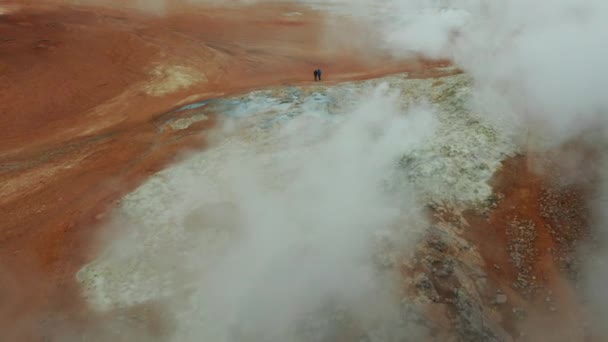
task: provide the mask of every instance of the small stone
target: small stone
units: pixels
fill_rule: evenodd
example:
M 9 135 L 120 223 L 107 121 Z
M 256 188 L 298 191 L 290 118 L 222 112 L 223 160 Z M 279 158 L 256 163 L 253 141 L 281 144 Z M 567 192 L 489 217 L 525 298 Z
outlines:
M 478 288 L 482 289 L 486 287 L 487 285 L 487 279 L 485 277 L 481 277 L 483 278 L 480 278 L 475 281 Z
M 426 276 L 422 275 L 420 275 L 416 281 L 415 284 L 416 288 L 423 290 L 428 290 L 432 288 L 433 287 L 432 283 Z
M 505 294 L 498 294 L 495 299 L 495 303 L 499 305 L 505 304 L 507 302 L 508 298 Z

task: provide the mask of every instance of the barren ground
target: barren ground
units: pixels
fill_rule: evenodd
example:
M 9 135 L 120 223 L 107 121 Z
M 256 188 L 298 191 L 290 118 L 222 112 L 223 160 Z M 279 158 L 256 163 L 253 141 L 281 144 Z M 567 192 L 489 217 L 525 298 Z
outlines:
M 316 65 L 324 69 L 326 82 L 367 78 L 404 70 L 421 71 L 428 62 L 390 60 L 379 51 L 361 52 L 364 46 L 349 46 L 348 40 L 329 43 L 323 36 L 327 23 L 325 16 L 307 9 L 273 3 L 232 9 L 175 7 L 164 17 L 135 11 L 70 5 L 63 1 L 10 1 L 1 3 L 0 26 L 0 185 L 1 192 L 0 257 L 2 293 L 8 294 L 0 305 L 0 323 L 7 337 L 30 329 L 15 326 L 10 322 L 22 322 L 26 325 L 46 319 L 47 312 L 71 313 L 81 305 L 73 275 L 91 255 L 89 243 L 113 202 L 172 159 L 185 148 L 204 145 L 204 137 L 196 133 L 214 125 L 212 119 L 175 134 L 159 134 L 156 124 L 163 113 L 178 105 L 270 85 L 300 84 L 310 82 Z M 357 27 L 343 19 L 342 24 L 354 33 Z
M 322 67 L 327 82 L 369 78 L 406 70 L 419 77 L 429 76 L 426 71 L 445 62 L 394 60 L 371 47 L 344 39 L 329 42 L 324 35 L 327 25 L 344 25 L 341 29 L 356 37 L 358 27 L 346 19 L 328 21 L 326 15 L 304 8 L 268 3 L 230 9 L 175 7 L 163 17 L 133 11 L 70 5 L 62 1 L 5 1 L 0 6 L 0 70 L 0 294 L 0 327 L 6 340 L 35 340 L 45 333 L 35 329 L 49 329 L 65 321 L 85 322 L 99 318 L 88 315 L 74 280 L 74 273 L 93 256 L 92 240 L 115 201 L 187 148 L 205 146 L 205 137 L 199 133 L 214 126 L 215 117 L 178 132 L 159 132 L 158 126 L 163 114 L 180 105 L 272 85 L 304 84 L 311 81 L 313 67 Z M 515 331 L 514 306 L 560 318 L 555 321 L 578 330 L 581 314 L 573 285 L 563 276 L 574 269 L 571 258 L 576 242 L 587 236 L 585 185 L 574 185 L 566 189 L 552 185 L 552 180 L 529 171 L 526 155 L 507 161 L 493 186 L 501 198 L 489 215 L 467 214 L 467 220 L 474 229 L 468 237 L 479 249 L 488 266 L 489 277 L 509 296 L 509 306 L 501 307 L 506 329 Z M 527 226 L 532 237 L 520 236 L 522 230 L 513 231 L 512 226 Z M 512 291 L 512 283 L 524 281 L 522 291 Z M 570 210 L 568 216 L 558 221 L 555 214 Z M 529 254 L 513 256 L 514 247 Z M 149 319 L 150 328 L 155 330 L 154 317 Z
M 494 307 L 500 312 L 505 328 L 511 330 L 514 336 L 522 335 L 528 340 L 582 341 L 591 338 L 583 323 L 588 320 L 578 289 L 581 264 L 577 264 L 577 250 L 581 243 L 588 242 L 590 232 L 588 219 L 590 215 L 587 204 L 593 180 L 589 178 L 564 186 L 558 183 L 564 173 L 548 155 L 529 154 L 504 161 L 503 169 L 494 177 L 495 200 L 489 213 L 478 215 L 471 213 L 466 215 L 471 228 L 466 234 L 471 242 L 478 247 L 487 265 L 487 273 L 491 282 L 497 285 L 497 293 L 508 296 L 508 304 Z M 495 300 L 495 294 L 489 294 L 489 302 Z

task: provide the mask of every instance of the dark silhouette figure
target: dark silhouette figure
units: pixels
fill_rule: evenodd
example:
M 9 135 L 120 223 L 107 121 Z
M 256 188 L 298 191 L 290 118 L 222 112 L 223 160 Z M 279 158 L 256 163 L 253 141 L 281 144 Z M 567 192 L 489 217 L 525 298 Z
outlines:
M 321 69 L 317 69 L 318 80 L 321 81 Z
M 319 75 L 318 69 L 315 69 L 314 72 L 314 81 L 316 81 L 320 78 Z

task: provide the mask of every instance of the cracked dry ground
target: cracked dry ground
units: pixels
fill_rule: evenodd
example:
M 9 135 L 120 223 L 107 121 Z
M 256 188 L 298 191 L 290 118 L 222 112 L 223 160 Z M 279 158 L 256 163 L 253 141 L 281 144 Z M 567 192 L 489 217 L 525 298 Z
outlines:
M 413 299 L 413 312 L 427 312 L 416 318 L 430 330 L 434 340 L 491 341 L 591 341 L 602 340 L 590 332 L 584 301 L 579 292 L 580 282 L 579 246 L 591 240 L 588 224 L 589 213 L 585 199 L 589 198 L 592 182 L 589 178 L 573 183 L 562 182 L 562 171 L 549 155 L 530 154 L 517 156 L 503 162 L 503 167 L 493 178 L 494 195 L 483 207 L 472 210 L 460 210 L 438 206 L 431 209 L 435 224 L 417 250 L 415 261 L 402 266 L 406 287 L 407 297 Z M 544 171 L 539 172 L 539 164 Z

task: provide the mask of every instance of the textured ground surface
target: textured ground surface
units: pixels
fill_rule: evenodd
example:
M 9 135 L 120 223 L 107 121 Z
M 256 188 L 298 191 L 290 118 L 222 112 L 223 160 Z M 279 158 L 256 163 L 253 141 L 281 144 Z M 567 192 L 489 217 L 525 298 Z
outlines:
M 198 154 L 155 175 L 121 201 L 119 207 L 120 216 L 134 229 L 133 241 L 141 241 L 140 247 L 122 256 L 110 250 L 79 272 L 78 277 L 91 304 L 103 311 L 178 296 L 197 286 L 199 272 L 208 268 L 234 245 L 234 229 L 222 225 L 195 234 L 191 231 L 201 223 L 195 218 L 221 215 L 236 215 L 228 204 L 233 200 L 222 192 L 232 160 L 246 160 L 248 155 L 256 155 L 269 165 L 281 164 L 284 158 L 303 158 L 315 147 L 286 148 L 296 131 L 284 131 L 291 120 L 307 116 L 337 126 L 359 101 L 359 97 L 382 83 L 399 93 L 399 105 L 403 112 L 426 100 L 438 116 L 438 130 L 422 145 L 403 152 L 395 181 L 396 188 L 405 191 L 404 184 L 413 185 L 416 196 L 430 207 L 433 220 L 412 257 L 399 257 L 399 244 L 380 249 L 380 264 L 403 272 L 405 291 L 400 317 L 403 325 L 424 322 L 425 332 L 443 341 L 457 335 L 464 340 L 489 340 L 534 339 L 549 336 L 537 326 L 560 324 L 552 338 L 565 341 L 585 339 L 584 314 L 571 279 L 576 279 L 573 250 L 575 242 L 584 240 L 587 230 L 584 187 L 575 184 L 565 187 L 536 173 L 533 165 L 543 162 L 556 175 L 560 173 L 546 156 L 522 157 L 520 149 L 469 107 L 470 83 L 469 77 L 449 68 L 436 70 L 433 79 L 417 79 L 401 74 L 368 81 L 330 86 L 304 86 L 257 91 L 238 97 L 213 100 L 187 107 L 187 111 L 178 111 L 180 118 L 162 127 L 182 129 L 195 122 L 208 120 L 215 113 L 239 119 L 243 126 L 222 139 L 210 151 Z M 165 264 L 168 251 L 181 250 L 187 255 L 193 239 L 201 242 L 196 246 L 204 251 L 195 267 L 176 268 Z M 274 185 L 289 192 L 291 182 L 301 181 L 297 170 L 282 176 L 270 167 L 264 171 L 265 177 L 283 179 Z M 378 340 L 412 338 L 412 328 L 383 328 L 386 334 Z M 187 321 L 189 317 L 204 317 L 204 309 L 177 307 L 186 312 L 179 321 Z M 321 315 L 316 325 L 343 325 Z M 374 337 L 380 332 L 373 330 L 358 333 Z M 209 198 L 196 194 L 199 190 L 214 195 Z M 564 210 L 568 210 L 563 219 L 557 217 Z M 206 296 L 196 291 L 189 296 Z M 325 340 L 322 334 L 311 340 Z M 389 233 L 388 239 L 399 240 Z M 281 205 L 272 207 L 281 212 Z
M 192 134 L 215 124 L 213 118 L 176 131 L 159 131 L 157 126 L 165 120 L 161 114 L 181 104 L 272 84 L 309 83 L 313 66 L 323 66 L 328 82 L 387 73 L 393 70 L 421 69 L 414 62 L 387 62 L 386 58 L 358 60 L 352 48 L 344 44 L 318 46 L 325 22 L 324 17 L 304 8 L 281 5 L 257 5 L 253 16 L 249 7 L 229 10 L 176 8 L 170 15 L 161 17 L 110 8 L 102 10 L 56 2 L 31 1 L 27 2 L 2 2 L 0 49 L 0 136 L 0 181 L 2 221 L 0 230 L 2 286 L 11 299 L 0 304 L 1 322 L 9 322 L 8 316 L 29 318 L 30 313 L 76 305 L 72 276 L 89 255 L 89 240 L 97 223 L 104 220 L 103 214 L 120 196 L 173 157 L 176 150 L 205 144 L 201 136 Z M 301 13 L 296 16 L 285 15 L 294 12 Z M 34 314 L 33 321 L 43 319 Z M 176 121 L 177 126 L 188 124 Z
M 420 101 L 427 101 L 437 114 L 437 128 L 427 143 L 403 150 L 393 184 L 405 184 L 424 204 L 430 226 L 408 241 L 419 241 L 404 257 L 399 244 L 387 242 L 376 255 L 384 270 L 402 275 L 402 302 L 397 315 L 388 320 L 389 326 L 358 326 L 347 310 L 332 308 L 318 319 L 303 319 L 304 340 L 383 340 L 413 338 L 412 321 L 420 333 L 434 340 L 522 340 L 583 341 L 588 335 L 587 316 L 577 290 L 580 268 L 575 249 L 589 238 L 587 202 L 593 172 L 578 183 L 562 183 L 557 153 L 531 154 L 469 108 L 470 78 L 441 62 L 396 61 L 354 39 L 358 26 L 344 18 L 335 21 L 306 7 L 267 4 L 229 9 L 192 9 L 177 1 L 163 17 L 135 11 L 67 5 L 65 1 L 0 1 L 0 293 L 0 325 L 6 340 L 71 340 L 86 336 L 106 340 L 165 340 L 175 332 L 201 334 L 186 319 L 207 314 L 203 301 L 193 307 L 173 302 L 168 313 L 164 298 L 206 298 L 197 286 L 201 269 L 214 263 L 204 256 L 217 256 L 233 242 L 239 222 L 225 221 L 240 209 L 221 201 L 227 179 L 224 169 L 235 168 L 229 161 L 254 154 L 263 156 L 252 165 L 261 169 L 283 160 L 303 170 L 269 169 L 265 180 L 274 187 L 294 192 L 311 191 L 290 185 L 290 174 L 322 179 L 299 155 L 328 157 L 335 152 L 305 145 L 281 154 L 281 144 L 290 143 L 289 122 L 308 118 L 335 128 L 370 89 L 383 82 L 400 93 L 398 106 L 404 111 Z M 105 237 L 127 228 L 139 245 L 127 254 L 113 253 L 124 249 L 103 243 Z M 192 249 L 194 245 L 205 251 L 194 260 L 182 259 L 178 268 L 166 258 Z M 324 69 L 324 85 L 312 84 L 310 72 L 316 65 Z M 162 169 L 183 150 L 198 151 L 181 163 Z M 327 25 L 341 26 L 338 31 L 353 33 L 342 37 L 325 37 Z M 240 123 L 230 131 L 212 130 L 229 117 Z M 336 180 L 349 173 L 347 166 L 334 165 Z M 272 196 L 267 202 L 288 212 L 291 208 Z M 299 203 L 323 210 L 323 200 Z M 216 228 L 199 231 L 200 221 Z M 209 142 L 214 148 L 200 153 Z M 373 156 L 361 159 L 373 164 Z

